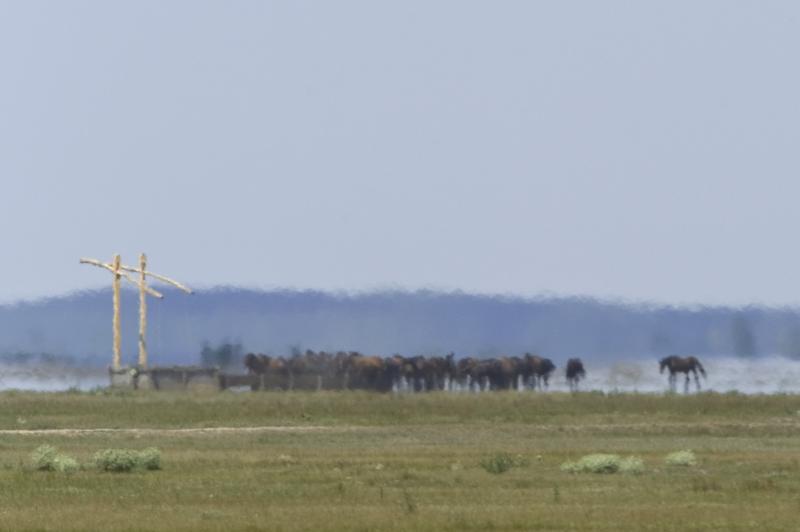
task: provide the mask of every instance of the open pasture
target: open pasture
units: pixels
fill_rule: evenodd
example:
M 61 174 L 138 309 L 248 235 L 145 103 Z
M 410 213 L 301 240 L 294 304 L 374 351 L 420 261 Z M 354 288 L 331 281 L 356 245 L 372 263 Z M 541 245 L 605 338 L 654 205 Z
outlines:
M 749 396 L 734 394 L 662 395 L 526 393 L 390 395 L 363 392 L 283 393 L 37 393 L 7 392 L 0 395 L 0 523 L 7 529 L 200 530 L 309 530 L 332 529 L 375 530 L 751 530 L 796 530 L 800 501 L 800 396 Z M 161 449 L 163 470 L 113 474 L 98 471 L 87 464 L 96 451 L 111 447 Z M 645 466 L 642 474 L 573 474 L 561 471 L 561 464 L 596 452 L 640 457 Z M 48 443 L 88 465 L 74 474 L 33 471 L 29 463 L 31 450 Z M 699 462 L 693 467 L 668 466 L 664 460 L 668 452 L 693 449 Z

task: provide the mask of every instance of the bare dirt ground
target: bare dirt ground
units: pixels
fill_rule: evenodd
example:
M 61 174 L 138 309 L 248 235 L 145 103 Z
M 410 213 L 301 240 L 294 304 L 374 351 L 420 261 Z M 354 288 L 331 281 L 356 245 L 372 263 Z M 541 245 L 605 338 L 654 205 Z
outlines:
M 270 425 L 268 426 L 168 428 L 70 428 L 48 429 L 0 429 L 0 436 L 24 435 L 33 436 L 76 436 L 96 434 L 167 435 L 196 435 L 245 434 L 279 432 L 311 433 L 316 432 L 350 432 L 354 431 L 377 432 L 392 430 L 389 426 L 342 425 L 329 426 L 319 425 Z M 690 431 L 700 429 L 712 432 L 725 431 L 747 432 L 768 429 L 780 429 L 784 431 L 800 432 L 800 420 L 791 418 L 774 418 L 761 422 L 698 422 L 620 423 L 560 425 L 542 424 L 530 424 L 525 428 L 538 432 L 589 433 L 635 432 L 640 434 Z
M 360 427 L 324 426 L 286 426 L 226 427 L 180 428 L 101 428 L 63 429 L 13 429 L 0 430 L 0 436 L 7 435 L 20 435 L 43 436 L 51 435 L 66 436 L 75 436 L 93 434 L 101 434 L 166 435 L 239 434 L 267 432 L 305 432 L 328 431 L 347 431 Z

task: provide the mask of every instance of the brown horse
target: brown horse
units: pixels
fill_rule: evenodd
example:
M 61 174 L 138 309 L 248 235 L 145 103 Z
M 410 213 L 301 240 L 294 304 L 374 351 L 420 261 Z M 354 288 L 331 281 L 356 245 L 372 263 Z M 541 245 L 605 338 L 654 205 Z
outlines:
M 391 383 L 388 379 L 384 359 L 378 356 L 366 356 L 356 352 L 349 352 L 345 365 L 345 370 L 348 388 L 365 389 L 373 389 L 381 391 L 387 391 L 391 389 Z
M 670 390 L 675 392 L 677 373 L 685 373 L 685 393 L 689 393 L 690 373 L 693 373 L 698 392 L 701 388 L 698 372 L 706 379 L 706 373 L 704 368 L 697 358 L 693 356 L 685 357 L 680 357 L 673 355 L 661 359 L 660 364 L 660 373 L 663 373 L 665 368 L 670 371 L 669 380 Z
M 244 358 L 244 364 L 248 371 L 248 374 L 262 377 L 260 384 L 253 384 L 253 389 L 257 389 L 265 382 L 264 378 L 272 376 L 276 376 L 278 382 L 282 383 L 286 383 L 290 390 L 292 386 L 291 374 L 289 365 L 283 357 L 272 357 L 262 354 L 258 354 L 248 353 Z
M 546 390 L 548 388 L 550 375 L 556 368 L 552 360 L 528 353 L 526 353 L 524 358 L 526 363 L 530 369 L 531 375 L 531 386 L 535 389 L 537 388 Z
M 566 367 L 566 378 L 570 388 L 570 391 L 574 392 L 578 390 L 578 384 L 581 378 L 585 378 L 586 374 L 582 361 L 578 358 L 572 358 L 568 360 Z

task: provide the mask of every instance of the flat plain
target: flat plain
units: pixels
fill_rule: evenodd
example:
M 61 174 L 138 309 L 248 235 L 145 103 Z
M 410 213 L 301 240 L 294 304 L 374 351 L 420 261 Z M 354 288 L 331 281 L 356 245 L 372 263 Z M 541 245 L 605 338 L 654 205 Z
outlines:
M 212 392 L 178 393 L 100 391 L 63 393 L 4 392 L 0 394 L 0 528 L 46 530 L 688 530 L 797 530 L 800 511 L 800 396 L 720 394 L 675 395 L 578 393 L 380 394 L 361 392 Z M 139 448 L 158 447 L 162 454 L 162 471 L 100 472 L 90 465 L 93 453 L 106 448 Z M 591 453 L 611 453 L 642 458 L 645 468 L 642 474 L 577 474 L 561 471 L 561 464 Z M 85 465 L 72 474 L 33 470 L 29 454 L 41 444 L 52 445 Z M 664 458 L 669 452 L 691 448 L 699 461 L 694 467 L 667 466 Z M 506 461 L 509 469 L 499 474 L 491 465 Z

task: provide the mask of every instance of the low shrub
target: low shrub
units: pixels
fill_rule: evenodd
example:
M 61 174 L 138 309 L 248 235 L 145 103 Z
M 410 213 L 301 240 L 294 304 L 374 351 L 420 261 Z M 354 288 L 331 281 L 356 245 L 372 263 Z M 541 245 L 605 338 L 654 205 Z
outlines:
M 521 455 L 513 456 L 507 453 L 498 453 L 480 461 L 480 466 L 489 473 L 498 474 L 504 473 L 514 467 L 520 467 L 526 465 L 527 461 Z
M 67 455 L 60 454 L 56 456 L 54 463 L 55 471 L 66 473 L 74 473 L 80 469 L 80 465 L 77 460 Z
M 54 471 L 68 473 L 76 472 L 80 467 L 79 463 L 72 457 L 59 453 L 55 447 L 48 445 L 43 445 L 36 448 L 31 455 L 31 460 L 35 469 L 42 471 Z
M 567 462 L 561 465 L 561 471 L 575 473 L 616 473 L 620 468 L 620 464 L 622 460 L 618 455 L 610 454 L 591 454 L 583 457 L 576 462 Z
M 96 453 L 93 460 L 96 467 L 103 471 L 114 472 L 129 472 L 137 468 L 141 468 L 147 470 L 156 470 L 161 469 L 161 452 L 156 448 L 148 448 L 141 451 L 126 449 L 106 449 Z
M 665 464 L 672 466 L 678 466 L 689 467 L 697 465 L 697 459 L 692 450 L 681 450 L 668 454 L 665 458 Z
M 565 462 L 560 466 L 561 471 L 571 473 L 584 473 L 611 474 L 619 472 L 629 474 L 639 474 L 644 472 L 644 462 L 639 458 L 634 456 L 623 458 L 615 454 L 592 454 L 584 456 L 575 462 Z
M 96 453 L 93 459 L 94 463 L 101 471 L 116 472 L 128 472 L 134 469 L 138 464 L 138 452 L 126 449 L 106 449 Z
M 642 474 L 645 469 L 644 462 L 639 458 L 634 456 L 630 456 L 625 458 L 620 462 L 619 471 L 626 474 Z
M 157 470 L 161 469 L 161 453 L 157 448 L 151 447 L 143 450 L 138 453 L 138 465 L 147 470 Z
M 35 469 L 43 471 L 55 471 L 56 467 L 55 465 L 58 454 L 57 449 L 49 445 L 41 445 L 34 450 L 31 454 L 31 460 Z

